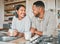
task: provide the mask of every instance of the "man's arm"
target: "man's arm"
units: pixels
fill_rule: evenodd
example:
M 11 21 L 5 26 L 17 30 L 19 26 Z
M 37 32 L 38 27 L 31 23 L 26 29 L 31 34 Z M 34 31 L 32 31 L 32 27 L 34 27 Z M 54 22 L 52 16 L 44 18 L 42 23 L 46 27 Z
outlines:
M 36 29 L 32 27 L 31 26 L 31 30 L 30 30 L 32 33 L 32 35 L 36 34 L 40 36 L 44 33 L 40 31 L 39 31 Z
M 32 26 L 30 31 L 31 31 L 33 35 L 35 34 L 42 35 L 44 33 L 40 31 L 37 31 L 39 30 L 35 28 L 37 28 L 36 25 L 36 18 L 34 16 L 32 19 Z
M 44 35 L 43 34 L 43 32 L 39 31 L 35 31 L 36 34 L 40 36 Z

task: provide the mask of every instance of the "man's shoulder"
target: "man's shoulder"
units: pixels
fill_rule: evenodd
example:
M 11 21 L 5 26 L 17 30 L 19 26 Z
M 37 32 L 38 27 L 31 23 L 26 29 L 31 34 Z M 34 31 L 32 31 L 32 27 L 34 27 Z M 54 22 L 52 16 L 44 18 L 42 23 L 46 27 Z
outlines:
M 32 19 L 37 19 L 37 17 L 33 16 Z
M 54 16 L 55 14 L 53 12 L 49 11 L 45 11 L 45 16 Z

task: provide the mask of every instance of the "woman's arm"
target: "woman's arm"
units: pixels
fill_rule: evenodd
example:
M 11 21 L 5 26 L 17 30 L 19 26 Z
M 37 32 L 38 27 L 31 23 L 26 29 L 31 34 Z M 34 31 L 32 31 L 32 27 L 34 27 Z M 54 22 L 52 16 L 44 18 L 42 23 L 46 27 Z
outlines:
M 18 36 L 20 37 L 24 37 L 24 33 L 20 33 L 19 31 Z

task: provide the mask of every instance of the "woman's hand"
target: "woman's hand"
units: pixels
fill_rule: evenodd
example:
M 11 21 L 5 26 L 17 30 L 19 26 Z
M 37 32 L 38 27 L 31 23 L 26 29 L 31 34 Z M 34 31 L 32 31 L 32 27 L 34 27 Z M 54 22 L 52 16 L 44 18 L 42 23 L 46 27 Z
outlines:
M 15 29 L 12 33 L 12 36 L 17 36 L 18 35 L 18 31 L 16 30 Z M 11 36 L 11 34 L 9 30 L 7 34 L 9 36 Z
M 18 36 L 20 37 L 24 37 L 24 33 L 20 33 L 19 31 Z
M 14 30 L 13 35 L 13 36 L 17 36 L 18 35 L 18 31 L 16 30 Z

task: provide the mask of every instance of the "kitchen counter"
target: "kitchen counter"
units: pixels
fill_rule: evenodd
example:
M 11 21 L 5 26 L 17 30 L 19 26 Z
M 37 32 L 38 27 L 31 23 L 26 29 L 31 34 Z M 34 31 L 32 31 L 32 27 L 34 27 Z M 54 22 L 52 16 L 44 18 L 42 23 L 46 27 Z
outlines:
M 24 39 L 24 37 L 9 42 L 7 42 L 7 44 L 26 44 L 28 42 Z M 54 44 L 58 44 L 56 42 L 57 42 L 56 39 L 53 40 L 53 42 L 50 42 Z M 39 42 L 41 44 L 45 43 L 43 39 L 42 41 Z M 38 38 L 39 40 L 38 41 L 41 40 L 41 38 Z M 49 38 L 44 40 L 48 40 L 49 39 L 50 40 Z M 48 42 L 45 42 L 48 43 Z M 52 41 L 52 40 L 51 40 Z M 5 44 L 5 43 L 4 43 Z M 29 43 L 28 44 L 29 44 Z
M 24 39 L 24 37 L 20 38 L 19 38 L 15 40 L 13 40 L 9 42 L 0 42 L 0 44 L 26 44 L 27 41 Z M 55 43 L 57 41 L 55 40 L 54 40 L 54 44 L 56 44 L 58 43 Z M 44 41 L 41 42 L 44 43 Z M 40 39 L 40 38 L 39 37 L 39 39 Z M 47 39 L 46 38 L 46 40 L 47 40 Z M 29 43 L 28 42 L 28 44 L 29 44 Z
M 1 40 L 1 35 L 2 37 L 7 36 L 6 33 L 8 33 L 4 31 L 0 31 L 0 44 L 20 44 L 18 43 L 23 42 L 27 41 L 23 38 L 25 37 L 17 38 L 17 39 L 5 42 Z
M 0 42 L 0 44 L 14 44 L 16 43 L 6 42 Z
M 24 37 L 19 38 L 8 42 L 2 42 L 2 41 L 0 41 L 0 44 L 24 44 L 24 43 L 26 44 L 27 41 L 25 40 Z M 37 41 L 42 40 L 44 42 L 41 38 L 41 37 L 37 39 L 40 39 Z M 0 36 L 3 36 L 0 34 Z M 0 32 L 1 33 L 1 32 Z M 42 36 L 43 37 L 43 36 Z M 45 37 L 45 36 L 44 36 Z M 1 37 L 0 37 L 1 38 Z M 54 42 L 55 42 L 55 41 Z
M 20 38 L 16 40 L 10 41 L 10 43 L 18 44 L 23 43 L 27 42 L 26 41 L 23 36 L 22 38 Z
M 27 40 L 23 39 L 25 38 L 23 37 L 15 40 L 13 40 L 9 42 L 1 42 L 0 40 L 0 44 L 18 44 L 23 43 Z

